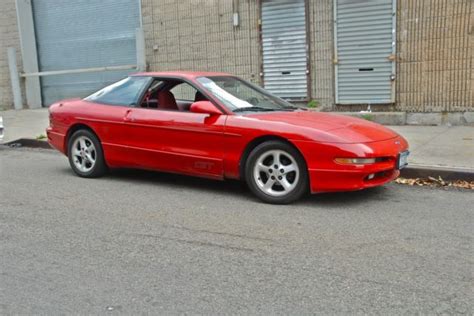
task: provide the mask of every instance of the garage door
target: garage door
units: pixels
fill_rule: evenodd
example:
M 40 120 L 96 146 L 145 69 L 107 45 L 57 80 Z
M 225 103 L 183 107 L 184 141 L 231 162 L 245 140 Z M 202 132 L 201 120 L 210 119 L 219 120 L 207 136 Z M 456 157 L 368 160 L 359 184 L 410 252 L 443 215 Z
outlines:
M 396 8 L 394 0 L 335 0 L 335 37 L 337 48 L 336 81 L 336 103 L 343 104 L 375 104 L 392 103 L 394 99 L 393 81 L 395 68 L 392 56 L 395 52 L 395 16 Z
M 38 54 L 38 62 L 40 71 L 64 70 L 136 64 L 136 46 L 135 33 L 140 24 L 140 15 L 139 0 L 108 0 L 94 1 L 82 0 L 68 1 L 46 0 L 34 0 L 32 4 Z M 44 105 L 48 105 L 60 99 L 71 97 L 83 97 L 100 88 L 127 75 L 129 71 L 114 71 L 109 72 L 73 74 L 48 76 L 41 77 L 42 100 Z
M 278 96 L 283 98 L 296 100 L 307 98 L 307 64 L 305 2 L 304 0 L 263 0 L 262 5 L 262 31 L 263 65 L 264 85 L 266 89 Z

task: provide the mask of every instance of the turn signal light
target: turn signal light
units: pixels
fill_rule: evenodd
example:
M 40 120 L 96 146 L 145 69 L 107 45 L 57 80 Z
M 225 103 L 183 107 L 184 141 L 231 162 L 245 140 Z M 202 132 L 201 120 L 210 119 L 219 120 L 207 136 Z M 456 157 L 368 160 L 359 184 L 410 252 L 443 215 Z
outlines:
M 376 162 L 377 161 L 376 158 L 336 158 L 335 161 L 336 163 L 345 164 L 371 164 Z

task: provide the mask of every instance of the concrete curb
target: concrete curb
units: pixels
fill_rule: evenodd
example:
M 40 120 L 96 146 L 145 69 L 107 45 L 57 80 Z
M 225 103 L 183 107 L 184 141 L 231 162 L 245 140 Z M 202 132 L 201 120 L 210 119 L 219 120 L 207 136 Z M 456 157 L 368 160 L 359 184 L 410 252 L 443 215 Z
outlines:
M 411 165 L 401 170 L 401 177 L 408 178 L 425 178 L 432 177 L 436 178 L 440 177 L 444 180 L 450 181 L 459 180 L 470 181 L 474 181 L 474 169 L 433 166 L 415 165 Z
M 5 145 L 11 147 L 23 147 L 36 148 L 49 149 L 53 149 L 49 144 L 47 141 L 43 140 L 31 139 L 26 138 L 22 138 L 17 140 L 16 140 L 1 144 L 1 145 Z

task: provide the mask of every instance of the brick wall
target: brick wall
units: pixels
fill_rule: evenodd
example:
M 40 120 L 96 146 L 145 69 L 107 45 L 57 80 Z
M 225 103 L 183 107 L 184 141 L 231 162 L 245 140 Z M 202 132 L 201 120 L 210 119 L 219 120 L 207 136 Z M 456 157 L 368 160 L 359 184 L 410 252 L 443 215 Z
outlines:
M 20 71 L 21 67 L 21 63 L 20 44 L 17 24 L 15 4 L 15 0 L 2 0 L 0 12 L 0 109 L 9 109 L 13 108 L 13 96 L 11 88 L 7 52 L 7 47 L 15 47 L 17 51 L 17 66 Z

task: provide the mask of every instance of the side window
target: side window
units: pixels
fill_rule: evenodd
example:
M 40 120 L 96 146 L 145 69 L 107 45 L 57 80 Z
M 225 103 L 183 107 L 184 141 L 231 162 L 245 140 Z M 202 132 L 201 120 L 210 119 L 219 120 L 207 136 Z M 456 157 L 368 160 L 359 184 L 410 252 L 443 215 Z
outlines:
M 197 90 L 186 82 L 184 82 L 177 85 L 170 90 L 170 91 L 174 96 L 176 100 L 194 102 L 195 97 Z
M 151 77 L 128 77 L 104 88 L 85 98 L 85 100 L 93 102 L 108 104 L 112 105 L 131 106 L 137 104 L 138 100 L 142 93 L 146 88 L 152 79 Z

